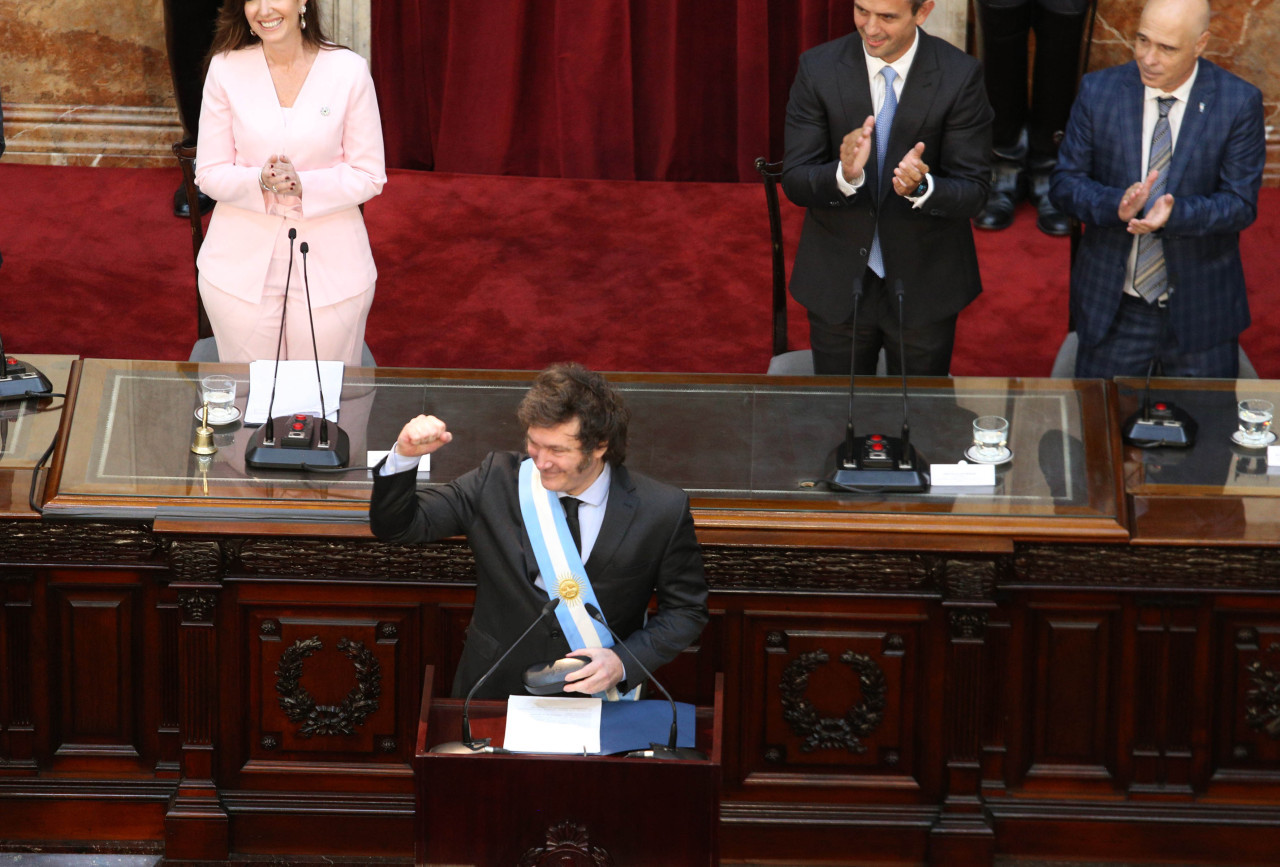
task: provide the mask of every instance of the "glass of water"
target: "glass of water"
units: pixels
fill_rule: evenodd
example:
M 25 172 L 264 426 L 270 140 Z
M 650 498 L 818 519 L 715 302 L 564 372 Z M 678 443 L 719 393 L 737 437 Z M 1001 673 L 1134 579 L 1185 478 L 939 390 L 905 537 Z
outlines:
M 238 417 L 235 403 L 237 384 L 234 378 L 224 375 L 212 375 L 202 378 L 202 402 L 208 405 L 208 422 L 212 425 L 225 424 L 233 421 Z
M 1273 418 L 1274 406 L 1272 402 L 1262 399 L 1246 399 L 1238 403 L 1239 440 L 1243 445 L 1254 446 L 1263 446 L 1274 440 L 1274 436 L 1269 433 Z
M 1005 455 L 1008 438 L 1008 431 L 1009 423 L 1005 418 L 997 416 L 982 416 L 973 421 L 974 446 L 978 457 L 984 460 L 997 460 Z

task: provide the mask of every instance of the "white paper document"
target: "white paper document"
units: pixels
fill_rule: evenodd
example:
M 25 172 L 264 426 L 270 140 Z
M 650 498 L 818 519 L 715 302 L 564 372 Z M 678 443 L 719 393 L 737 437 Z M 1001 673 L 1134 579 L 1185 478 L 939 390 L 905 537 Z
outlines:
M 513 752 L 577 754 L 593 754 L 600 752 L 601 699 L 587 697 L 579 698 L 524 696 L 509 695 L 503 747 Z
M 272 417 L 301 413 L 319 417 L 321 409 L 320 392 L 317 386 L 316 362 L 312 360 L 288 360 L 279 362 L 278 374 L 275 360 L 258 360 L 250 363 L 250 389 L 246 407 L 244 423 L 248 425 L 259 425 L 266 421 L 269 407 Z M 319 361 L 320 379 L 323 383 L 324 407 L 328 421 L 337 421 L 345 363 L 338 361 Z M 272 404 L 273 378 L 275 385 L 275 396 Z
M 949 464 L 930 464 L 930 477 L 931 487 L 946 486 L 994 486 L 996 482 L 995 466 L 987 464 L 971 464 L 967 463 Z

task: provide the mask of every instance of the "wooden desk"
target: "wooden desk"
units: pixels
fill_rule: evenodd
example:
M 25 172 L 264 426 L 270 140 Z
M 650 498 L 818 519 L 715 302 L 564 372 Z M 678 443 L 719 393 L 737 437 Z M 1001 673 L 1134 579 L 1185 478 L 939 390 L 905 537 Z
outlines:
M 720 854 L 724 859 L 979 864 L 999 853 L 1123 859 L 1140 855 L 1265 862 L 1280 844 L 1280 752 L 1266 695 L 1280 628 L 1274 537 L 1255 527 L 1251 494 L 1241 517 L 1230 514 L 1238 497 L 1153 483 L 1147 457 L 1122 450 L 1118 428 L 1130 396 L 1094 380 L 921 380 L 913 383 L 913 441 L 932 463 L 959 461 L 976 414 L 1009 417 L 1014 459 L 991 488 L 890 496 L 829 494 L 804 484 L 825 474 L 849 406 L 842 383 L 819 379 L 615 375 L 635 414 L 627 465 L 690 490 L 711 586 L 712 619 L 698 644 L 659 674 L 679 699 L 709 704 L 717 671 L 726 673 Z M 243 470 L 243 428 L 218 433 L 221 450 L 205 467 L 189 453 L 199 376 L 235 366 L 85 360 L 46 492 L 46 510 L 0 564 L 4 641 L 0 643 L 0 837 L 19 841 L 74 837 L 164 841 L 170 860 L 309 853 L 409 858 L 412 851 L 412 754 L 422 672 L 435 665 L 437 699 L 454 671 L 471 609 L 474 561 L 461 541 L 405 549 L 372 540 L 363 514 L 371 482 L 363 471 L 319 479 Z M 423 410 L 446 418 L 458 438 L 435 456 L 429 485 L 452 480 L 493 449 L 521 447 L 513 413 L 529 373 L 348 370 L 342 416 L 355 455 L 390 445 L 404 420 Z M 870 379 L 858 392 L 858 426 L 896 433 L 902 414 L 896 381 Z M 1222 544 L 1215 534 L 1221 524 L 1238 530 Z

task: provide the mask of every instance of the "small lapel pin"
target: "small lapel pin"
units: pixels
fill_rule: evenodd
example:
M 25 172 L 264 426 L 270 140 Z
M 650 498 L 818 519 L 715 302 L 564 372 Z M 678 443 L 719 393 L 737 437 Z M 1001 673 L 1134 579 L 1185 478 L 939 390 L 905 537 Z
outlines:
M 1203 113 L 1205 109 L 1205 105 L 1202 101 L 1198 104 L 1199 112 Z
M 330 115 L 330 109 L 327 105 L 321 107 L 320 112 L 321 115 L 326 117 Z M 1201 106 L 1201 110 L 1203 110 L 1203 103 Z

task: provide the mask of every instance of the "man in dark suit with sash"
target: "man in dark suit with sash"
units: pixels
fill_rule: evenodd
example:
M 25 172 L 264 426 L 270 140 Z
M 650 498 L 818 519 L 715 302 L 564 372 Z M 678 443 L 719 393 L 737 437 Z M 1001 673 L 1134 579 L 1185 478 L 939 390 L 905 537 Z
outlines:
M 933 0 L 855 0 L 855 33 L 804 52 L 788 103 L 783 187 L 790 201 L 807 209 L 790 285 L 791 293 L 808 310 L 815 369 L 818 374 L 848 373 L 853 330 L 857 328 L 857 373 L 873 373 L 883 345 L 890 374 L 900 372 L 898 332 L 902 334 L 907 374 L 946 375 L 949 371 L 957 314 L 982 291 L 970 220 L 983 211 L 990 181 L 992 111 L 985 92 L 981 67 L 975 59 L 920 29 L 934 5 Z M 856 324 L 852 319 L 854 284 L 864 287 Z M 902 321 L 895 289 L 900 281 L 904 291 Z
M 670 661 L 697 639 L 708 618 L 702 558 L 685 492 L 625 469 L 628 411 L 606 379 L 575 364 L 559 364 L 542 371 L 520 405 L 518 417 L 526 432 L 526 456 L 516 452 L 491 452 L 476 469 L 445 485 L 418 490 L 414 471 L 419 457 L 444 447 L 453 436 L 441 419 L 420 415 L 404 426 L 389 457 L 376 468 L 370 515 L 372 530 L 383 541 L 408 545 L 465 534 L 476 558 L 477 584 L 473 616 L 453 686 L 453 695 L 463 696 L 537 616 L 550 597 L 560 597 L 555 618 L 547 617 L 481 688 L 479 697 L 498 698 L 525 693 L 520 675 L 528 665 L 574 654 L 590 661 L 570 676 L 566 691 L 607 695 L 639 686 L 645 675 L 634 668 L 632 655 L 651 671 Z M 631 653 L 613 651 L 607 630 L 595 627 L 583 608 L 587 600 L 597 607 Z M 649 600 L 656 593 L 658 611 L 646 618 Z
M 1202 57 L 1209 38 L 1210 10 L 1206 0 L 1150 0 L 1141 14 L 1132 62 L 1085 75 L 1060 148 L 1050 193 L 1057 206 L 1086 225 L 1071 276 L 1070 307 L 1079 339 L 1076 377 L 1142 376 L 1157 356 L 1167 376 L 1235 378 L 1238 371 L 1238 336 L 1250 323 L 1238 233 L 1253 222 L 1267 153 L 1261 91 Z

